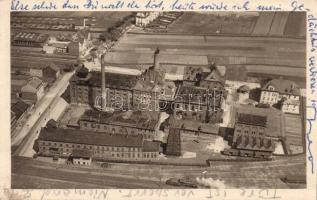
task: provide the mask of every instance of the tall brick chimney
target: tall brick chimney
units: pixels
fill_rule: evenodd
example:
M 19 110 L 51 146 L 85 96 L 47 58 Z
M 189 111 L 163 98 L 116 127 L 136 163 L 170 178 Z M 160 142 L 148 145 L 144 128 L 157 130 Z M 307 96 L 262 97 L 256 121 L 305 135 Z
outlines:
M 159 69 L 160 67 L 159 59 L 159 55 L 160 51 L 158 47 L 154 53 L 154 69 Z
M 101 108 L 104 112 L 106 110 L 107 102 L 106 97 L 107 99 L 106 95 L 107 96 L 106 92 L 106 88 L 105 71 L 104 54 L 103 55 L 102 53 L 100 62 L 101 64 L 101 82 L 102 80 L 101 87 Z

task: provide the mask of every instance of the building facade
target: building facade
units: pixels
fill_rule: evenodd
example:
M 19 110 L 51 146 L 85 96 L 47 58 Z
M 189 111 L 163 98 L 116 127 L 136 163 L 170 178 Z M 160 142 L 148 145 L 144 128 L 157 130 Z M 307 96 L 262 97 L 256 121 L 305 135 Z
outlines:
M 205 123 L 219 123 L 222 121 L 222 117 L 223 111 L 222 106 L 224 98 L 223 94 L 223 90 L 215 90 L 209 91 L 208 89 L 200 87 L 187 85 L 182 85 L 175 99 L 174 112 L 174 116 L 178 118 L 184 119 L 188 119 L 197 121 Z
M 280 79 L 274 79 L 265 84 L 264 86 L 261 90 L 260 103 L 265 104 L 274 105 L 278 105 L 279 108 L 284 112 L 296 114 L 299 114 L 300 102 L 300 94 L 299 87 L 292 81 Z
M 73 153 L 79 150 L 83 151 L 84 150 L 89 152 L 91 159 L 120 160 L 127 161 L 145 161 L 156 160 L 160 153 L 160 144 L 156 142 L 144 141 L 142 135 L 134 136 L 129 136 L 118 134 L 102 134 L 90 131 L 69 129 L 53 128 L 48 128 L 46 127 L 41 130 L 38 140 L 39 150 L 38 154 L 42 156 L 59 157 L 69 157 L 73 155 Z M 78 156 L 77 154 L 76 159 L 87 159 L 87 156 Z
M 267 117 L 263 116 L 238 113 L 236 116 L 236 122 L 235 122 L 233 138 L 231 147 L 235 149 L 239 149 L 242 156 L 252 156 L 256 153 L 256 157 L 266 157 L 272 154 L 275 148 L 274 141 L 270 138 L 266 136 L 266 129 Z
M 25 100 L 30 102 L 35 103 L 44 96 L 44 89 L 46 85 L 42 80 L 37 77 L 33 77 L 29 79 L 26 85 L 21 88 L 21 98 Z

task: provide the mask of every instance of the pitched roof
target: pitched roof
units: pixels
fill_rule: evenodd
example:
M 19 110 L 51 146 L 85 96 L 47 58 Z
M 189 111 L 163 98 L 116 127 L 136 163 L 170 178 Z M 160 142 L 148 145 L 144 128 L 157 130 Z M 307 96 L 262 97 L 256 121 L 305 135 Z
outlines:
M 145 140 L 143 143 L 143 152 L 159 152 L 160 150 L 160 142 L 148 141 Z
M 87 121 L 100 123 L 105 124 L 111 124 L 129 127 L 133 127 L 137 128 L 154 130 L 159 121 L 159 112 L 151 111 L 153 112 L 147 111 L 135 111 L 119 112 L 109 113 L 101 112 L 97 110 L 88 110 L 81 116 L 80 121 Z
M 18 101 L 11 106 L 11 111 L 14 112 L 17 118 L 21 118 L 20 117 L 30 106 L 30 105 L 22 101 Z
M 265 90 L 270 90 L 269 87 L 271 86 L 275 89 L 273 90 L 283 94 L 290 94 L 299 95 L 300 93 L 300 92 L 299 88 L 295 82 L 289 80 L 279 79 L 272 79 L 272 80 L 266 83 L 263 88 Z
M 92 152 L 88 150 L 78 149 L 73 149 L 72 152 L 72 156 L 74 157 L 89 158 L 92 156 Z
M 29 92 L 36 93 L 39 89 L 40 87 L 44 85 L 44 84 L 41 79 L 40 79 L 37 77 L 32 77 L 28 82 L 28 83 L 21 88 L 21 91 L 24 92 Z
M 261 126 L 266 127 L 267 117 L 265 116 L 255 115 L 240 113 L 238 113 L 236 123 L 238 123 L 250 125 Z
M 61 142 L 79 144 L 95 145 L 102 146 L 108 146 L 131 147 L 142 147 L 143 136 L 141 135 L 133 136 L 135 135 L 128 136 L 117 134 L 102 133 L 98 132 L 71 129 L 53 128 L 42 128 L 39 136 L 39 140 L 49 141 L 54 142 Z
M 14 36 L 13 39 L 14 40 L 19 40 L 35 42 L 44 42 L 48 39 L 49 35 L 47 34 L 43 34 L 31 32 L 20 32 Z
M 235 146 L 238 149 L 258 150 L 265 151 L 270 151 L 268 152 L 274 151 L 275 147 L 275 145 L 272 139 L 260 137 L 254 137 L 250 135 L 249 136 L 243 135 L 245 136 L 239 136 L 237 139 Z

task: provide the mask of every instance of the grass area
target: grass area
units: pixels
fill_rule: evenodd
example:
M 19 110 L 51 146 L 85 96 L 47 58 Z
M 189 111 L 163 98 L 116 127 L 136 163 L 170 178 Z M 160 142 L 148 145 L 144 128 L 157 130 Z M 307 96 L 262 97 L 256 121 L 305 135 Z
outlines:
M 301 119 L 300 115 L 286 114 L 285 115 L 285 135 L 287 138 L 288 143 L 290 144 L 302 146 L 302 137 L 303 139 L 302 132 L 302 126 Z
M 227 15 L 215 12 L 209 13 L 199 13 L 185 12 L 181 17 L 168 27 L 167 32 L 171 33 L 190 34 L 233 34 L 237 35 L 244 34 L 250 34 L 252 31 L 258 17 L 255 15 L 247 15 L 241 16 L 241 13 L 236 13 L 232 12 L 227 14 Z

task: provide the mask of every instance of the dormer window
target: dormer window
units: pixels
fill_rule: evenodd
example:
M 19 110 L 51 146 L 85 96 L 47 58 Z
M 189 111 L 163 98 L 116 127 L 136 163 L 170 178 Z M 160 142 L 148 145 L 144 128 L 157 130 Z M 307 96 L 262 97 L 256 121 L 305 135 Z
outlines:
M 268 90 L 273 91 L 276 89 L 271 85 L 269 85 L 268 88 Z

